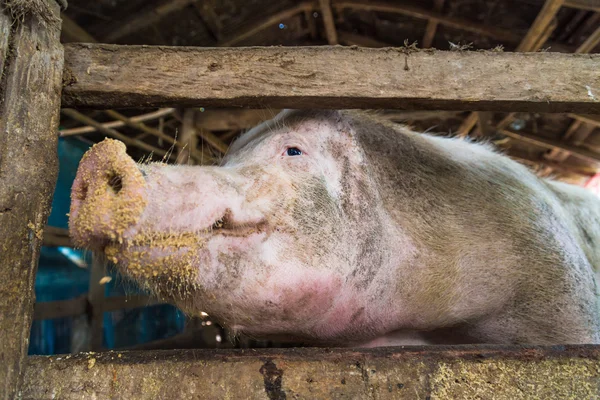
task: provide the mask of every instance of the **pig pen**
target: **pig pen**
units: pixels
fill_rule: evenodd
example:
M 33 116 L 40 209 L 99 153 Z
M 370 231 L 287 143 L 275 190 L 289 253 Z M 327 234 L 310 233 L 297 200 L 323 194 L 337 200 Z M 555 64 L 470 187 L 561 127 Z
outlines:
M 600 61 L 598 55 L 543 53 L 458 52 L 422 51 L 410 46 L 378 50 L 333 47 L 311 48 L 256 48 L 220 49 L 86 44 L 60 45 L 59 13 L 66 1 L 43 0 L 30 2 L 8 1 L 0 7 L 1 106 L 0 213 L 1 266 L 0 335 L 2 361 L 0 376 L 2 398 L 346 398 L 495 398 L 594 398 L 600 395 L 600 347 L 592 345 L 539 347 L 474 346 L 359 349 L 307 349 L 148 351 L 90 353 L 48 357 L 26 357 L 29 326 L 33 317 L 33 282 L 56 176 L 56 132 L 60 107 L 108 109 L 122 107 L 204 106 L 221 107 L 412 109 L 476 110 L 461 129 L 467 135 L 485 111 L 519 111 L 600 114 L 598 96 Z M 548 1 L 517 50 L 530 51 L 546 36 L 553 17 L 565 1 Z M 600 155 L 588 149 L 513 132 L 509 134 L 596 162 Z M 328 41 L 335 45 L 336 35 L 331 12 L 324 12 Z M 108 129 L 72 109 L 65 111 L 102 131 Z M 314 7 L 303 4 L 300 13 Z M 434 12 L 428 19 L 440 21 Z M 329 7 L 327 0 L 318 7 Z

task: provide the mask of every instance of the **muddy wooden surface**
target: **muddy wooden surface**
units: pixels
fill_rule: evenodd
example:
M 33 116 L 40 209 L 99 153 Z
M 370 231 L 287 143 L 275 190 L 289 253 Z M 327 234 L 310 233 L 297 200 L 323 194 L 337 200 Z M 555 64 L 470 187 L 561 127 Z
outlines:
M 59 42 L 59 27 L 51 27 L 37 16 L 30 14 L 17 22 L 11 21 L 6 13 L 0 9 L 0 64 L 3 73 L 0 86 L 0 398 L 13 399 L 18 387 L 23 361 L 27 354 L 34 297 L 33 288 L 40 247 L 57 175 L 57 135 L 63 62 L 62 47 Z M 58 17 L 58 6 L 54 0 L 49 0 L 49 4 Z
M 365 349 L 364 350 L 299 348 L 284 349 L 204 350 L 89 353 L 48 357 L 29 357 L 23 395 L 25 399 L 130 399 L 349 399 L 427 399 L 478 398 L 513 399 L 598 398 L 600 394 L 600 346 L 512 347 L 488 346 L 426 347 Z
M 402 48 L 373 49 L 345 47 L 190 48 L 180 47 L 127 46 L 92 44 L 67 44 L 65 48 L 65 86 L 63 92 L 63 106 L 104 108 L 123 107 L 180 106 L 274 108 L 374 108 L 517 111 L 600 113 L 600 54 L 519 53 L 418 50 Z

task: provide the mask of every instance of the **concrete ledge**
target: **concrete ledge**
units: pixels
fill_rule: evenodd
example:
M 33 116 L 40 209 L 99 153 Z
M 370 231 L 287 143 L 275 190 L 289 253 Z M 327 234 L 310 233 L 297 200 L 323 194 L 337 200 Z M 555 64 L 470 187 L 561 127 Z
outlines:
M 85 353 L 74 355 L 46 357 L 29 357 L 22 395 L 23 399 L 133 399 L 222 399 L 226 398 L 263 399 L 345 399 L 349 398 L 404 399 L 446 399 L 459 398 L 532 399 L 569 398 L 590 399 L 600 397 L 600 345 L 529 347 L 471 346 L 392 347 L 375 349 L 327 349 L 305 348 L 282 349 L 208 350 Z

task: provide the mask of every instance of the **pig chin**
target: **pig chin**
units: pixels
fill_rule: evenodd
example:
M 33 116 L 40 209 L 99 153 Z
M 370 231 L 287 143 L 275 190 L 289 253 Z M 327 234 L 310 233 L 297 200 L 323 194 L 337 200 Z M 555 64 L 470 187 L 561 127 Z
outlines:
M 214 268 L 218 264 L 222 264 L 224 254 L 220 249 L 227 249 L 230 254 L 227 261 L 231 263 L 244 257 L 244 254 L 252 250 L 266 238 L 266 225 L 262 223 L 254 227 L 246 227 L 239 229 L 208 229 L 198 232 L 168 233 L 141 230 L 135 233 L 130 232 L 118 241 L 111 241 L 103 247 L 102 251 L 108 259 L 117 265 L 121 273 L 136 281 L 160 298 L 185 306 L 192 298 L 205 296 L 204 291 L 207 282 L 216 279 L 215 275 L 224 268 Z

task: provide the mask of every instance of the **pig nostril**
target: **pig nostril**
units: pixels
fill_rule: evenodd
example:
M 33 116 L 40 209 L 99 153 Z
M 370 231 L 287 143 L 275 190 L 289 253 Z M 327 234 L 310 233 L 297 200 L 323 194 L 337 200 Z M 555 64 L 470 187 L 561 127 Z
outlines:
M 82 201 L 86 199 L 88 190 L 88 185 L 84 183 L 84 184 L 81 185 L 81 188 L 79 192 L 77 197 Z
M 118 194 L 122 189 L 123 185 L 121 176 L 120 176 L 114 172 L 109 175 L 108 180 L 108 184 L 113 190 L 115 194 Z

